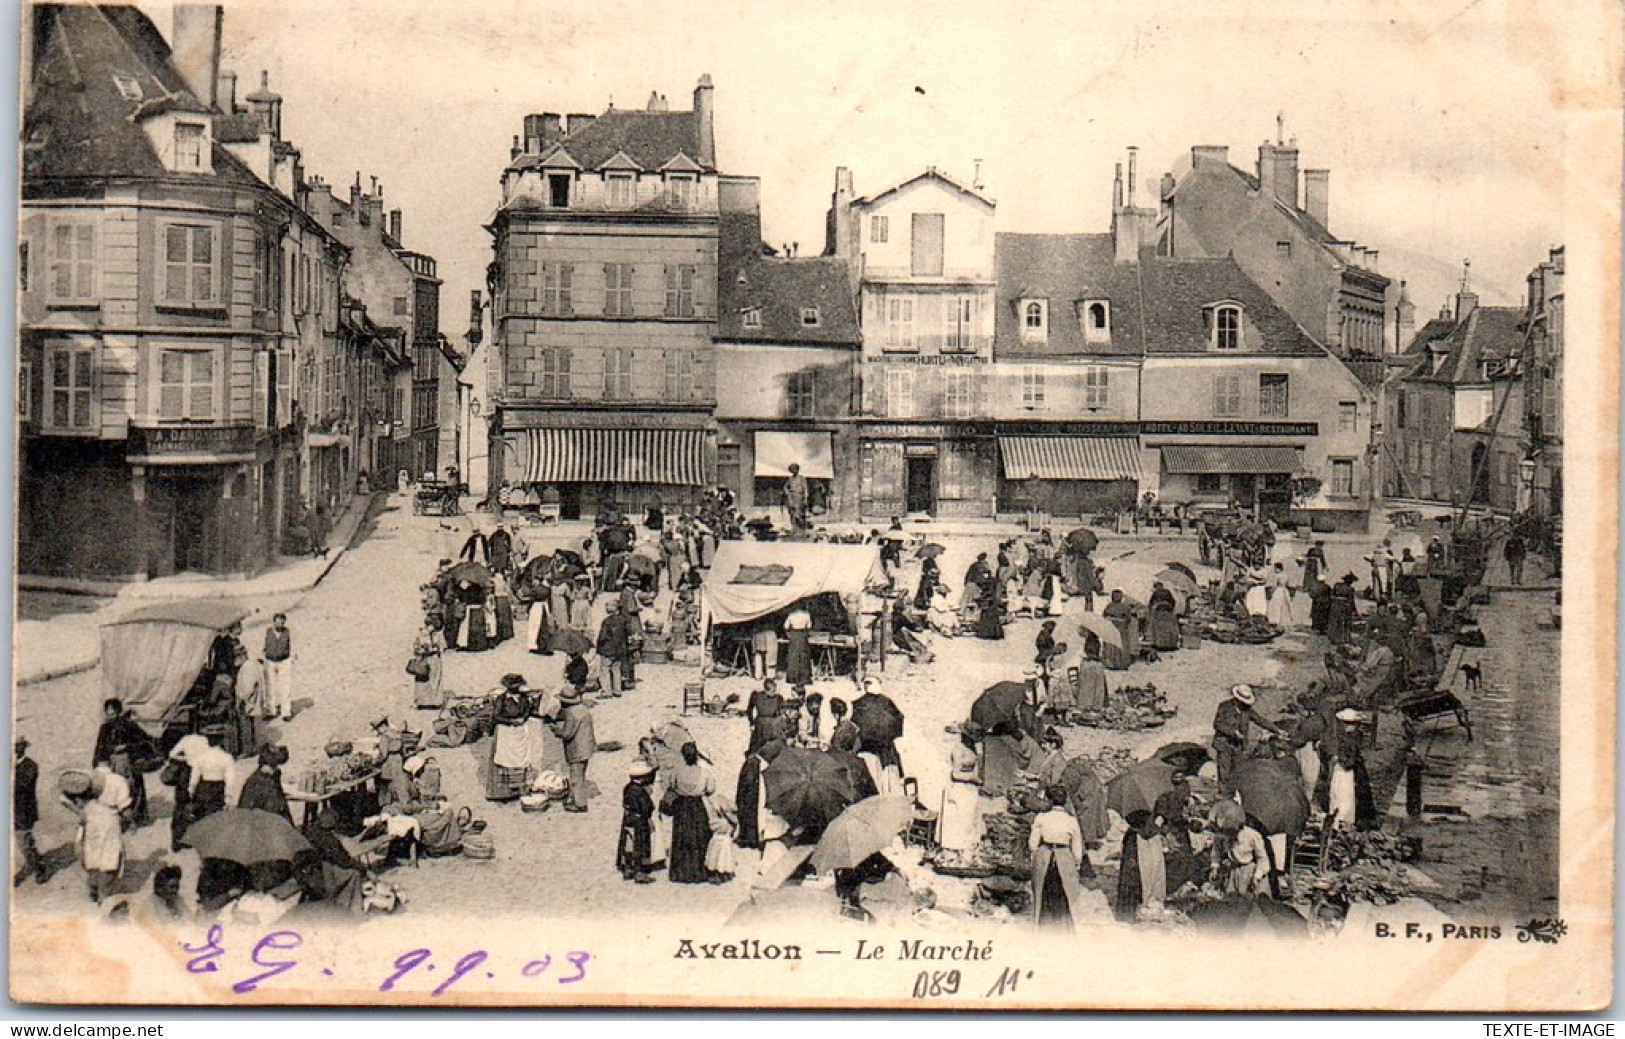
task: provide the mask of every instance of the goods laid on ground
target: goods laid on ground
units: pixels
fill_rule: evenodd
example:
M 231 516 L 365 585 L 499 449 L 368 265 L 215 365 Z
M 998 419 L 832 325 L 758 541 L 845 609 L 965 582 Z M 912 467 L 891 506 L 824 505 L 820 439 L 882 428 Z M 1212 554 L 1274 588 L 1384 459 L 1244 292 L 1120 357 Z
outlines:
M 1083 756 L 1091 765 L 1097 777 L 1102 784 L 1108 783 L 1119 774 L 1125 771 L 1139 760 L 1128 748 L 1113 746 L 1103 746 L 1095 756 Z
M 1326 860 L 1327 870 L 1332 873 L 1359 864 L 1375 863 L 1380 865 L 1411 863 L 1420 859 L 1421 845 L 1415 838 L 1377 831 L 1356 831 L 1339 828 L 1332 831 Z
M 295 779 L 294 789 L 305 794 L 321 796 L 354 781 L 367 777 L 376 770 L 378 761 L 370 755 L 353 752 L 342 757 L 335 757 L 301 771 Z
M 991 867 L 994 872 L 1020 880 L 1030 876 L 1032 865 L 1029 843 L 1032 816 L 1005 814 L 995 814 L 986 817 L 984 834 L 976 854 L 977 861 Z
M 1124 731 L 1135 731 L 1162 726 L 1170 718 L 1177 714 L 1177 708 L 1169 704 L 1165 695 L 1158 691 L 1154 683 L 1141 686 L 1125 686 L 1113 691 L 1104 707 L 1099 710 L 1069 712 L 1068 719 L 1070 723 L 1096 728 Z
M 1233 620 L 1215 619 L 1210 623 L 1200 623 L 1197 629 L 1202 638 L 1215 642 L 1233 644 L 1265 644 L 1272 641 L 1281 634 L 1281 630 L 1259 616 L 1253 616 L 1245 625 Z

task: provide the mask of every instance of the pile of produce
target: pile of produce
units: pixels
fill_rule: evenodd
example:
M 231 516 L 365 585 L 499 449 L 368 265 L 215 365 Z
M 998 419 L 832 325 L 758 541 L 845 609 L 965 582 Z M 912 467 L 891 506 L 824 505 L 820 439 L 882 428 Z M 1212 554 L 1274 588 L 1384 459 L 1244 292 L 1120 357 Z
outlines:
M 371 755 L 359 753 L 352 753 L 341 757 L 330 758 L 301 772 L 296 780 L 295 789 L 304 793 L 321 796 L 346 783 L 364 777 L 374 770 L 375 762 Z
M 1342 827 L 1331 831 L 1327 856 L 1327 870 L 1333 873 L 1363 863 L 1374 863 L 1385 866 L 1396 863 L 1412 863 L 1419 859 L 1421 850 L 1419 842 L 1414 838 L 1377 831 L 1352 831 Z
M 1119 774 L 1125 771 L 1139 760 L 1128 748 L 1113 746 L 1105 746 L 1094 756 L 1082 755 L 1090 762 L 1097 777 L 1103 784 L 1108 783 Z
M 1028 885 L 1005 876 L 995 876 L 982 881 L 972 904 L 973 911 L 981 910 L 995 915 L 1001 909 L 1016 917 L 1024 916 L 1030 911 L 1031 893 Z
M 1307 886 L 1311 902 L 1328 903 L 1344 911 L 1354 902 L 1365 902 L 1381 905 L 1392 904 L 1413 893 L 1403 865 L 1396 862 L 1369 861 L 1356 864 L 1339 871 L 1323 874 L 1314 874 Z
M 1171 705 L 1153 683 L 1142 686 L 1127 686 L 1114 690 L 1102 710 L 1072 711 L 1069 719 L 1082 726 L 1121 731 L 1136 731 L 1160 726 L 1177 713 L 1177 708 Z
M 1282 631 L 1260 616 L 1254 615 L 1244 624 L 1232 620 L 1217 618 L 1210 623 L 1203 623 L 1198 627 L 1203 638 L 1214 642 L 1236 644 L 1264 644 L 1274 640 Z
M 1031 830 L 1031 816 L 995 814 L 985 817 L 985 831 L 975 857 L 978 862 L 986 864 L 998 873 L 1020 879 L 1031 873 L 1031 855 L 1028 844 Z

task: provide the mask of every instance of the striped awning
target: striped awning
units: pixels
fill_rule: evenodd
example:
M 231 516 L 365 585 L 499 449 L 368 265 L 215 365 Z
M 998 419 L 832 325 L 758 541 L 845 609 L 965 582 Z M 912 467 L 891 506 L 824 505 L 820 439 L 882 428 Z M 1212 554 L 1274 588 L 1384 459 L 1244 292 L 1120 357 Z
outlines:
M 604 429 L 573 428 L 515 430 L 506 437 L 512 453 L 514 482 L 551 483 L 637 483 L 698 486 L 705 484 L 705 432 L 701 430 L 643 429 L 608 428 Z
M 1169 474 L 1289 474 L 1301 472 L 1302 466 L 1299 449 L 1285 446 L 1167 446 L 1161 448 L 1163 468 Z
M 999 437 L 1004 474 L 1007 479 L 1109 480 L 1137 480 L 1140 474 L 1138 439 L 1123 437 Z

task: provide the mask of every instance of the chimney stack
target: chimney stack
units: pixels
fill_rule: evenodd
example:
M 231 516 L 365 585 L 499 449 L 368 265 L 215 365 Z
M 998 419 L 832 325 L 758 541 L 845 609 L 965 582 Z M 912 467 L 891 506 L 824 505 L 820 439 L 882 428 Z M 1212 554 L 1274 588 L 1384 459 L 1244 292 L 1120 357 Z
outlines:
M 232 114 L 236 111 L 237 93 L 237 74 L 233 71 L 223 70 L 218 73 L 217 81 L 216 102 L 220 110 L 228 114 Z
M 1470 288 L 1470 260 L 1464 260 L 1460 288 L 1455 298 L 1455 319 L 1458 323 L 1467 319 L 1477 307 L 1478 297 Z
M 1122 163 L 1116 163 L 1114 169 L 1113 192 L 1112 204 L 1114 216 L 1121 211 L 1125 204 L 1123 173 Z
M 1213 164 L 1224 165 L 1228 164 L 1228 146 L 1192 146 L 1192 160 L 1193 166 L 1199 166 L 1205 164 Z
M 1395 353 L 1403 352 L 1409 345 L 1415 334 L 1415 308 L 1409 297 L 1406 282 L 1401 279 L 1399 287 L 1399 294 L 1395 310 Z
M 1295 140 L 1282 144 L 1266 142 L 1259 147 L 1258 176 L 1262 192 L 1273 196 L 1295 210 L 1299 208 L 1298 201 L 1298 151 Z
M 716 165 L 714 129 L 713 84 L 708 73 L 701 76 L 695 89 L 693 97 L 693 110 L 696 127 L 699 154 L 694 157 L 702 167 L 712 168 Z
M 483 340 L 483 309 L 481 291 L 476 289 L 470 291 L 470 313 L 467 339 L 471 346 L 476 346 Z
M 1142 249 L 1148 243 L 1155 230 L 1157 210 L 1135 206 L 1137 178 L 1137 147 L 1129 146 L 1128 151 L 1128 177 L 1126 187 L 1123 177 L 1123 164 L 1116 164 L 1114 171 L 1112 228 L 1115 260 L 1119 263 L 1137 263 Z
M 217 97 L 223 18 L 222 6 L 213 4 L 178 3 L 174 5 L 171 40 L 171 58 L 185 85 L 198 100 L 211 107 L 215 106 Z
M 402 243 L 402 210 L 398 209 L 394 209 L 389 212 L 389 219 L 388 224 L 390 236 L 398 243 Z
M 1303 170 L 1304 210 L 1324 227 L 1329 226 L 1329 169 Z
M 282 97 L 270 90 L 268 71 L 262 69 L 259 89 L 246 96 L 246 101 L 250 110 L 259 116 L 262 132 L 269 133 L 276 141 L 281 139 L 280 124 Z
M 1126 204 L 1131 208 L 1135 206 L 1137 199 L 1137 146 L 1129 146 L 1127 150 L 1128 158 L 1126 193 Z
M 560 138 L 565 134 L 572 135 L 577 134 L 587 129 L 596 119 L 596 115 L 584 113 L 568 114 L 567 123 L 563 128 L 563 133 L 559 134 Z
M 656 91 L 652 91 L 647 106 L 647 111 L 654 112 L 667 112 L 669 109 L 667 99 Z
M 851 208 L 854 198 L 853 181 L 850 169 L 844 166 L 836 168 L 834 189 L 827 224 L 826 254 L 850 261 L 855 259 L 856 233 L 858 229 L 854 228 Z

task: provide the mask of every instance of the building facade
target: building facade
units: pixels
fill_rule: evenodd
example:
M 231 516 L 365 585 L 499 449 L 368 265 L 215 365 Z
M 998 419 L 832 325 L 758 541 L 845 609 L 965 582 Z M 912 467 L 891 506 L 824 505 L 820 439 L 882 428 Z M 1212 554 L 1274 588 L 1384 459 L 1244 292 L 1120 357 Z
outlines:
M 846 262 L 854 280 L 864 341 L 860 369 L 859 513 L 869 518 L 922 512 L 941 517 L 991 517 L 995 512 L 997 443 L 987 415 L 994 328 L 994 202 L 974 186 L 968 186 L 933 168 L 883 191 L 861 198 L 854 195 L 850 171 L 840 168 L 829 215 L 826 252 Z
M 813 518 L 852 519 L 858 518 L 860 455 L 857 428 L 857 369 L 862 343 L 846 261 L 838 257 L 795 258 L 776 255 L 762 241 L 756 184 L 736 182 L 724 185 L 721 220 L 719 310 L 715 335 L 717 456 L 717 484 L 734 493 L 738 507 L 750 515 L 782 507 L 789 465 L 795 464 L 808 482 Z
M 335 304 L 344 251 L 275 186 L 278 177 L 298 179 L 297 153 L 280 140 L 280 99 L 250 96 L 247 111 L 235 106 L 234 77 L 219 72 L 220 9 L 179 5 L 170 41 L 137 8 L 44 5 L 34 10 L 30 102 L 25 118 L 20 254 L 19 410 L 20 418 L 19 571 L 32 576 L 115 581 L 147 579 L 187 570 L 221 574 L 254 572 L 276 557 L 286 530 L 299 521 L 306 483 L 298 365 L 323 332 L 298 327 L 301 308 Z M 244 123 L 267 151 L 267 167 L 255 168 L 233 153 Z
M 1280 139 L 1261 144 L 1254 173 L 1230 165 L 1227 146 L 1194 146 L 1187 162 L 1162 178 L 1158 224 L 1159 252 L 1172 258 L 1233 258 L 1243 271 L 1304 329 L 1339 356 L 1380 356 L 1385 352 L 1388 278 L 1378 273 L 1378 252 L 1336 237 L 1330 230 L 1329 170 L 1300 170 L 1297 143 Z
M 1397 458 L 1390 493 L 1404 497 L 1489 507 L 1506 512 L 1518 510 L 1526 481 L 1523 464 L 1527 453 L 1524 363 L 1528 326 L 1525 308 L 1481 306 L 1465 280 L 1453 306 L 1422 327 L 1405 355 L 1407 364 L 1390 383 L 1386 453 Z
M 1528 295 L 1526 308 L 1527 348 L 1524 369 L 1525 427 L 1528 441 L 1527 460 L 1527 492 L 1518 507 L 1556 516 L 1563 512 L 1564 290 L 1565 249 L 1561 246 L 1551 249 L 1547 260 L 1534 268 L 1528 278 Z
M 657 94 L 644 110 L 610 109 L 598 116 L 541 114 L 527 117 L 502 180 L 502 202 L 489 227 L 495 243 L 490 275 L 493 349 L 489 362 L 489 480 L 493 489 L 524 487 L 547 498 L 557 495 L 564 517 L 590 515 L 608 504 L 631 510 L 697 502 L 702 489 L 716 481 L 716 451 L 711 412 L 716 402 L 716 368 L 711 343 L 716 320 L 720 175 L 715 152 L 710 78 L 701 77 L 690 112 L 673 112 Z

